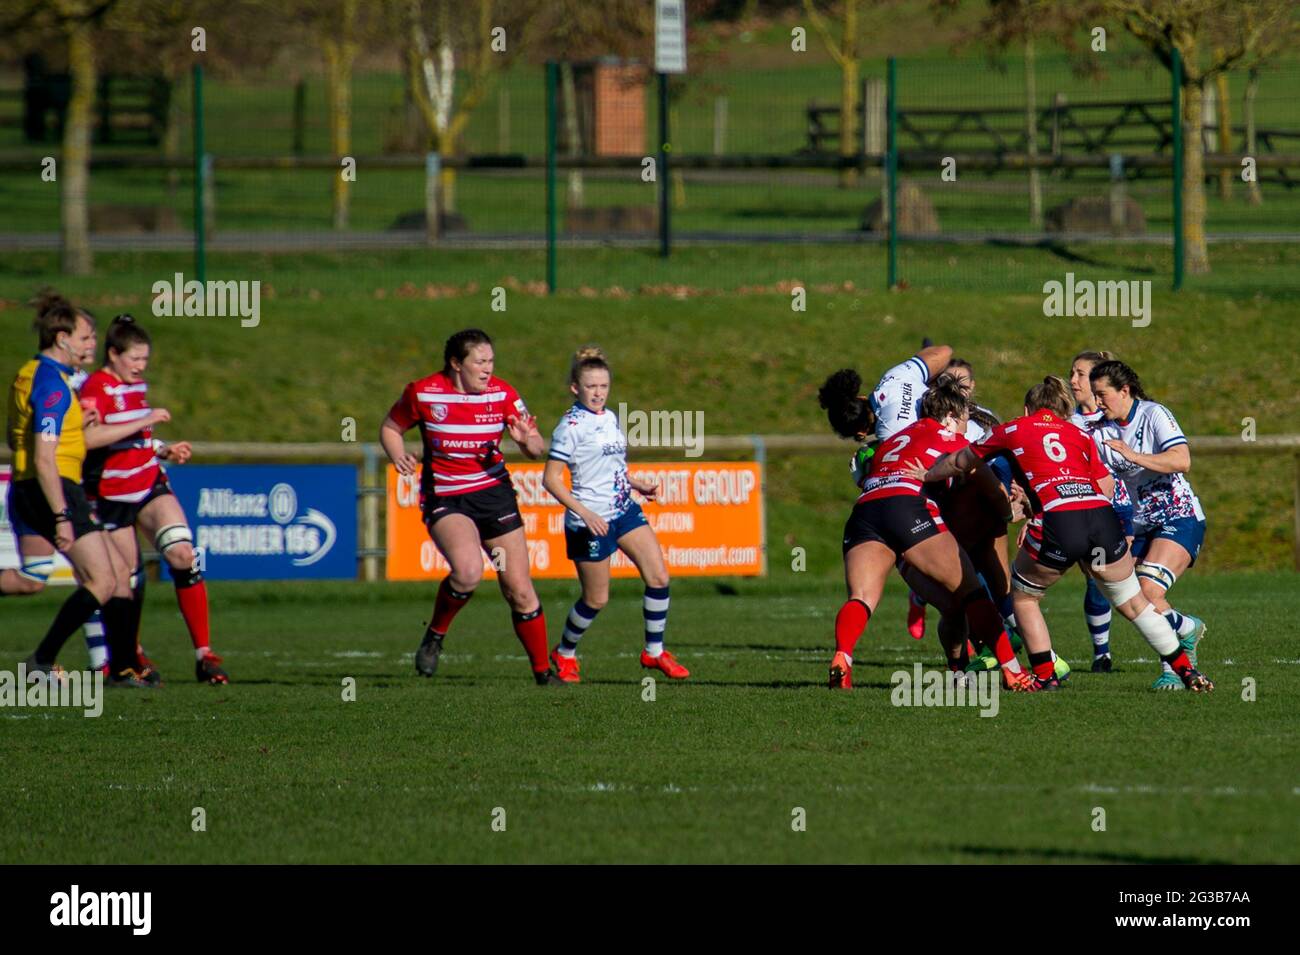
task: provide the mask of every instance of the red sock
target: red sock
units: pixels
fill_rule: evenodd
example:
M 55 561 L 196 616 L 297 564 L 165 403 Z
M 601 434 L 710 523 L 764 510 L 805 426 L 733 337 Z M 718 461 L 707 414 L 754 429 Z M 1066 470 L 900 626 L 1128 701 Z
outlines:
M 514 628 L 529 657 L 532 670 L 536 673 L 546 672 L 549 668 L 546 624 L 542 607 L 539 602 L 538 607 L 532 612 L 521 614 L 517 612 L 512 612 Z
M 427 628 L 436 633 L 445 635 L 457 613 L 464 607 L 472 596 L 474 592 L 461 593 L 453 589 L 449 583 L 449 578 L 444 578 L 440 584 L 437 592 L 432 619 Z
M 964 612 L 971 632 L 976 640 L 986 646 L 991 646 L 1000 665 L 1004 665 L 1016 659 L 1016 657 L 1002 623 L 1001 615 L 989 597 L 981 591 L 976 590 L 968 597 L 964 607 Z
M 867 626 L 871 613 L 865 602 L 857 599 L 849 599 L 840 608 L 835 621 L 835 638 L 837 650 L 851 657 L 857 641 Z
M 176 594 L 180 610 L 188 628 L 194 648 L 198 650 L 210 649 L 209 618 L 208 599 L 205 582 L 201 580 L 184 586 L 179 581 L 176 587 Z
M 1180 677 L 1188 670 L 1193 668 L 1185 652 L 1180 648 L 1175 656 L 1171 658 L 1163 658 Z

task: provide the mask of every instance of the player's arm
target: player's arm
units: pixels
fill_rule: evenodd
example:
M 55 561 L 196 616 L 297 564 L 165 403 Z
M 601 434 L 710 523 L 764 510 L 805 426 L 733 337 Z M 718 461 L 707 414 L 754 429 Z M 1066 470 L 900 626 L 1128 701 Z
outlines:
M 1153 472 L 1162 474 L 1187 473 L 1190 469 L 1190 447 L 1184 443 L 1155 454 L 1145 454 L 1135 451 L 1118 438 L 1105 441 L 1106 446 L 1130 462 Z
M 948 366 L 953 354 L 953 348 L 948 345 L 931 345 L 923 348 L 916 356 L 926 365 L 928 373 L 928 380 L 932 380 L 944 372 Z
M 525 417 L 512 417 L 507 419 L 507 425 L 510 435 L 523 455 L 532 460 L 537 460 L 545 454 L 545 443 L 536 426 L 536 419 L 532 415 Z
M 983 461 L 969 444 L 955 452 L 942 456 L 924 472 L 923 483 L 938 482 L 944 481 L 971 473 Z M 924 467 L 919 459 L 914 462 L 914 466 Z M 985 468 L 992 475 L 991 469 Z M 997 481 L 996 474 L 992 478 Z
M 607 524 L 601 517 L 581 503 L 577 499 L 565 485 L 563 478 L 564 471 L 567 466 L 562 460 L 551 458 L 546 461 L 543 476 L 543 486 L 560 504 L 580 517 L 594 535 L 603 536 L 608 530 Z
M 406 476 L 413 474 L 418 470 L 420 463 L 418 458 L 406 450 L 404 439 L 405 430 L 389 414 L 382 423 L 379 436 L 380 444 L 399 474 Z
M 166 409 L 154 408 L 146 417 L 119 424 L 99 424 L 84 431 L 84 438 L 87 449 L 95 449 L 107 446 L 130 437 L 145 428 L 170 421 L 170 414 Z

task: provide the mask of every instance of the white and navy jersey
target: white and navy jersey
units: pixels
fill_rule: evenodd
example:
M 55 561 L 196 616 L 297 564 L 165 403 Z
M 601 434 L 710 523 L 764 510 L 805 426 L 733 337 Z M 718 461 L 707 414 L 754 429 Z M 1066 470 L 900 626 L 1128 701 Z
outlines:
M 913 356 L 906 361 L 887 370 L 875 387 L 870 397 L 870 405 L 876 417 L 875 437 L 879 441 L 883 441 L 918 420 L 919 401 L 930 383 L 929 366 L 918 356 Z
M 1071 423 L 1092 435 L 1103 462 L 1116 480 L 1112 503 L 1117 510 L 1123 512 L 1132 510 L 1132 501 L 1125 483 L 1119 478 L 1111 464 L 1112 460 L 1116 457 L 1115 453 L 1104 445 L 1104 440 L 1116 436 L 1113 430 L 1108 433 L 1104 428 L 1109 423 L 1100 409 L 1090 413 L 1085 412 L 1077 405 L 1075 411 L 1070 418 Z
M 979 443 L 991 433 L 991 429 L 985 427 L 973 418 L 968 418 L 965 433 L 966 440 L 973 445 Z M 1000 419 L 989 409 L 977 405 L 974 407 L 996 421 Z
M 634 503 L 626 462 L 626 439 L 619 426 L 616 414 L 607 408 L 598 414 L 576 401 L 560 420 L 553 432 L 548 458 L 565 463 L 571 472 L 571 492 L 578 501 L 608 522 L 625 513 Z M 577 530 L 585 527 L 585 522 L 570 509 L 566 514 L 566 527 Z
M 1101 445 L 1103 459 L 1111 471 L 1125 486 L 1133 503 L 1135 527 L 1139 533 L 1162 526 L 1177 518 L 1203 519 L 1205 514 L 1184 473 L 1162 474 L 1134 464 L 1109 448 Z M 1148 400 L 1135 399 L 1128 415 L 1123 421 L 1108 420 L 1093 433 L 1099 444 L 1109 438 L 1117 438 L 1140 454 L 1155 455 L 1187 443 L 1187 439 L 1172 413 L 1164 406 Z

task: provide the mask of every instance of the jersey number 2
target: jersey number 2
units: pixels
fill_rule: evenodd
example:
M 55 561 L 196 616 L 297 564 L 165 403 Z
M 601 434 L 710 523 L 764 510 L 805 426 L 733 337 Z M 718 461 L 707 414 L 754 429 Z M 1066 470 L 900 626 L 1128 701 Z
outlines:
M 881 461 L 885 463 L 889 463 L 896 462 L 904 449 L 910 442 L 910 435 L 904 435 L 899 437 L 893 450 L 882 456 Z

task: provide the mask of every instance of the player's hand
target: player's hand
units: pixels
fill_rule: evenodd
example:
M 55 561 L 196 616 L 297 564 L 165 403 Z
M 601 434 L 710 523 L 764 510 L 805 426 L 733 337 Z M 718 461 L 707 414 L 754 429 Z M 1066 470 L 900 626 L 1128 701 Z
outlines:
M 1107 439 L 1104 443 L 1109 448 L 1117 453 L 1126 460 L 1133 461 L 1133 450 L 1120 439 Z
M 171 418 L 170 412 L 164 408 L 153 408 L 147 419 L 147 426 L 169 422 Z
M 653 482 L 639 482 L 632 479 L 631 483 L 634 489 L 639 492 L 642 496 L 649 500 L 655 500 L 659 491 L 659 484 L 657 481 Z
M 530 437 L 538 434 L 535 415 L 524 418 L 512 416 L 506 419 L 508 429 L 512 438 L 520 445 L 526 445 Z
M 408 451 L 404 451 L 402 455 L 398 458 L 393 460 L 394 467 L 400 475 L 407 476 L 415 474 L 420 466 L 420 459 Z
M 585 513 L 579 513 L 589 530 L 594 536 L 601 537 L 608 533 L 609 528 L 607 522 L 598 515 L 588 509 L 584 509 Z
M 1018 534 L 1016 544 L 1018 549 L 1023 548 L 1025 539 L 1029 529 L 1029 524 L 1027 521 L 1021 528 Z
M 89 427 L 94 426 L 100 423 L 98 410 L 94 399 L 84 399 L 80 401 L 82 409 L 83 417 L 83 427 Z
M 73 544 L 75 540 L 70 521 L 59 520 L 55 526 L 55 545 L 57 550 L 61 553 L 66 553 Z
M 178 465 L 184 465 L 192 456 L 192 447 L 190 442 L 182 441 L 164 447 L 160 456 L 169 461 Z
M 926 483 L 926 475 L 929 471 L 920 459 L 913 459 L 906 467 L 904 473 L 921 483 Z

